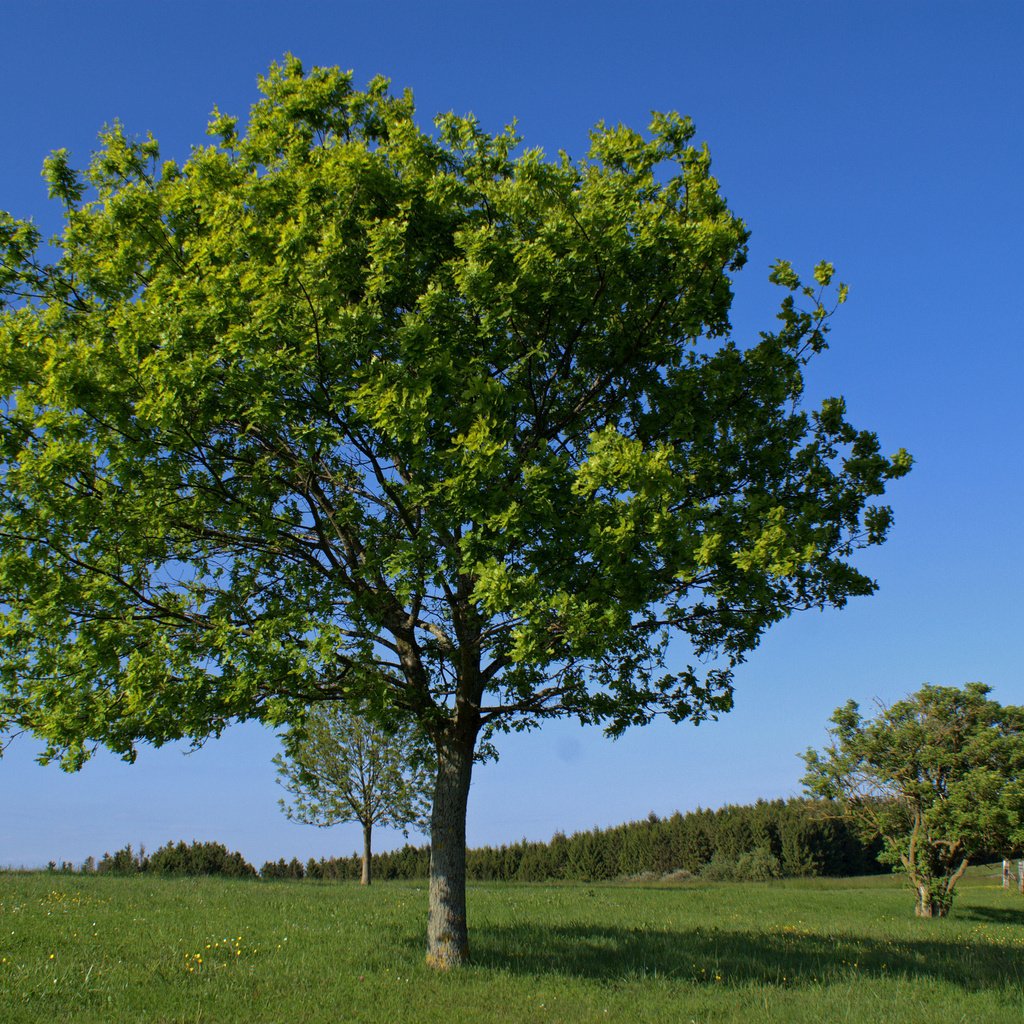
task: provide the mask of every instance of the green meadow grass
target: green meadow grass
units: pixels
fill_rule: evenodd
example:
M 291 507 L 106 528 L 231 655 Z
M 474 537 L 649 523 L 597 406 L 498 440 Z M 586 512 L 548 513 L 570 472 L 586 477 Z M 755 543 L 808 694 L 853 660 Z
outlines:
M 476 884 L 470 889 L 472 967 L 449 975 L 433 974 L 424 967 L 426 892 L 423 883 L 378 883 L 366 891 L 354 884 L 129 878 L 0 873 L 0 1022 L 246 1022 L 250 1024 L 299 1024 L 303 1022 L 644 1022 L 915 1022 L 994 1024 L 1024 1021 L 1024 899 L 979 870 L 967 882 L 948 920 L 918 921 L 912 916 L 912 894 L 893 878 L 678 886 Z

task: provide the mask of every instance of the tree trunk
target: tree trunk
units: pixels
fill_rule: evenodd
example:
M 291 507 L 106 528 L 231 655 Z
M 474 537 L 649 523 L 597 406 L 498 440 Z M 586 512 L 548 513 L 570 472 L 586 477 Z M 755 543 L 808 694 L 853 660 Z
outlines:
M 949 910 L 950 902 L 944 902 L 931 893 L 927 885 L 918 885 L 915 912 L 916 916 L 925 918 L 942 917 L 947 916 Z
M 466 817 L 475 742 L 475 736 L 448 738 L 443 746 L 439 744 L 437 777 L 432 812 L 429 896 L 427 964 L 437 969 L 446 970 L 469 962 L 466 904 Z
M 930 893 L 926 885 L 919 885 L 917 888 L 917 896 L 915 910 L 916 916 L 929 918 L 933 916 L 934 906 Z
M 363 825 L 363 849 L 361 871 L 361 885 L 367 886 L 371 884 L 372 876 L 372 823 L 367 823 Z

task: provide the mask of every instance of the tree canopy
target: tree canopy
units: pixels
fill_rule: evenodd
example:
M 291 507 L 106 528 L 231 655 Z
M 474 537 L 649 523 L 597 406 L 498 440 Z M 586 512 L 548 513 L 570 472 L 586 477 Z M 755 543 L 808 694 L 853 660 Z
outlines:
M 803 367 L 826 347 L 830 314 L 846 292 L 823 262 L 808 285 L 782 260 L 770 272 L 784 294 L 775 328 L 744 344 L 730 338 L 731 276 L 746 260 L 747 227 L 729 211 L 687 117 L 655 113 L 647 132 L 598 124 L 582 160 L 523 147 L 513 128 L 489 135 L 473 117 L 440 116 L 432 133 L 417 127 L 411 94 L 393 95 L 382 78 L 357 91 L 350 74 L 289 60 L 271 67 L 243 133 L 236 119 L 215 111 L 208 143 L 184 161 L 162 160 L 155 139 L 134 140 L 115 122 L 83 172 L 60 150 L 44 164 L 51 196 L 64 206 L 65 227 L 52 254 L 31 222 L 0 216 L 0 602 L 0 715 L 30 728 L 72 769 L 99 742 L 131 759 L 137 742 L 206 737 L 243 718 L 284 726 L 325 700 L 418 722 L 439 750 L 433 849 L 456 894 L 471 764 L 480 737 L 568 714 L 616 733 L 658 715 L 697 721 L 731 706 L 731 673 L 770 626 L 797 609 L 839 605 L 876 587 L 850 560 L 856 549 L 884 541 L 892 515 L 876 498 L 911 465 L 909 455 L 883 456 L 875 433 L 851 426 L 841 397 L 803 411 Z M 429 939 L 438 963 L 465 959 L 464 912 Z M 693 649 L 688 664 L 666 659 L 674 634 Z
M 810 749 L 804 756 L 808 769 L 804 782 L 811 794 L 837 801 L 867 836 L 884 840 L 883 859 L 905 873 L 915 892 L 917 916 L 945 916 L 952 905 L 955 887 L 973 858 L 981 854 L 1007 853 L 1024 849 L 1024 707 L 1003 706 L 988 697 L 991 687 L 971 682 L 962 688 L 927 685 L 907 698 L 882 709 L 874 719 L 864 720 L 854 700 L 837 709 L 832 718 L 831 743 L 820 753 Z

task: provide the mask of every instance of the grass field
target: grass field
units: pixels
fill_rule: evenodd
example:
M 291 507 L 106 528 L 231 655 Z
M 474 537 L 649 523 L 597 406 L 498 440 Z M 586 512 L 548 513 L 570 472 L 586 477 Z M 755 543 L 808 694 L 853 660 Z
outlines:
M 620 885 L 473 885 L 469 895 L 474 966 L 446 977 L 427 971 L 423 964 L 426 893 L 423 883 L 380 883 L 365 891 L 350 883 L 244 882 L 0 873 L 0 1022 L 246 1022 L 252 1024 L 455 1022 L 661 1021 L 670 1022 L 878 1022 L 1018 1024 L 1024 1019 L 1024 897 L 1005 892 L 982 870 L 969 877 L 949 920 L 914 920 L 910 893 L 893 878 L 659 887 Z

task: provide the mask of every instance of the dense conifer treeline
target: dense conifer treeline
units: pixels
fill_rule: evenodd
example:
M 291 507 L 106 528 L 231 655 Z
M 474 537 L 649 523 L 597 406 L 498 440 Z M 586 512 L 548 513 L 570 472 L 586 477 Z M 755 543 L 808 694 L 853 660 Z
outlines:
M 878 844 L 862 842 L 852 827 L 825 802 L 796 799 L 681 813 L 660 819 L 652 813 L 646 820 L 573 834 L 556 833 L 548 843 L 523 841 L 503 846 L 472 849 L 468 853 L 467 871 L 470 879 L 493 881 L 603 880 L 698 875 L 710 879 L 765 880 L 776 877 L 858 875 L 886 870 L 877 863 Z M 256 868 L 218 843 L 170 843 L 149 855 L 128 847 L 95 861 L 90 857 L 80 870 L 115 874 L 218 875 L 255 878 Z M 359 880 L 362 871 L 359 854 L 346 857 L 266 862 L 258 873 L 265 879 L 296 878 Z M 402 849 L 373 855 L 373 877 L 380 880 L 427 878 L 429 867 L 429 847 L 406 845 Z M 67 863 L 58 870 L 74 870 Z
M 643 821 L 568 835 L 557 833 L 548 843 L 523 841 L 504 846 L 470 849 L 467 862 L 468 877 L 475 880 L 516 881 L 578 880 L 597 881 L 641 876 L 702 875 L 713 878 L 764 879 L 775 877 L 859 875 L 883 871 L 877 860 L 878 844 L 862 842 L 849 823 L 830 813 L 830 808 L 820 802 L 796 799 L 689 812 L 660 819 L 653 814 Z M 260 871 L 263 878 L 290 878 L 359 879 L 360 859 L 355 853 L 348 858 L 266 863 Z M 407 845 L 400 850 L 373 855 L 373 874 L 376 879 L 427 878 L 430 848 Z

